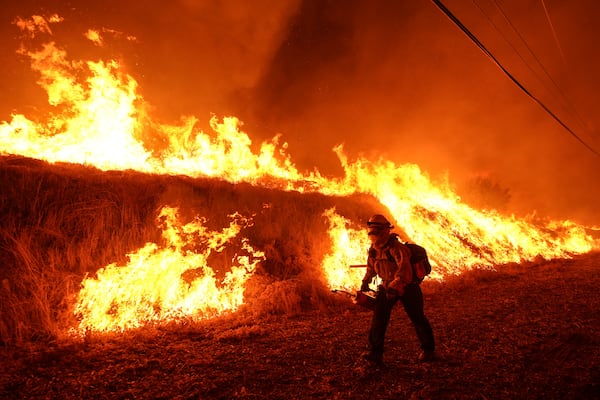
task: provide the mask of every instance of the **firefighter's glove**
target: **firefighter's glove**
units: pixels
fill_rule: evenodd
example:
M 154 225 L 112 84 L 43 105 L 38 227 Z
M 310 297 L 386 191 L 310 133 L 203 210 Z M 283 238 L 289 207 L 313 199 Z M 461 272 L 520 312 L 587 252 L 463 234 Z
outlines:
M 369 282 L 367 281 L 362 281 L 361 287 L 360 290 L 362 292 L 367 292 L 371 290 L 369 286 Z
M 396 299 L 399 295 L 398 291 L 392 288 L 388 288 L 386 291 L 386 296 L 388 300 L 392 300 Z

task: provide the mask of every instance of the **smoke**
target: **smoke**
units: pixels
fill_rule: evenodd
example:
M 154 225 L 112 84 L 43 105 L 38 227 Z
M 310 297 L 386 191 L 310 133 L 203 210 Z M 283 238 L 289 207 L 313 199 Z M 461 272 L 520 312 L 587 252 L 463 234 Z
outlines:
M 121 59 L 131 75 L 138 81 L 142 95 L 154 106 L 153 115 L 164 120 L 176 120 L 182 115 L 194 115 L 207 125 L 211 114 L 237 116 L 246 124 L 245 129 L 256 142 L 281 133 L 298 167 L 334 174 L 341 172 L 332 148 L 341 142 L 351 158 L 360 154 L 372 159 L 382 157 L 398 163 L 414 162 L 435 177 L 447 176 L 459 188 L 467 186 L 478 176 L 484 176 L 503 192 L 511 193 L 506 211 L 527 214 L 534 212 L 556 218 L 573 218 L 585 223 L 599 223 L 597 204 L 600 158 L 589 151 L 510 81 L 469 39 L 430 2 L 347 1 L 329 2 L 315 0 L 243 1 L 180 0 L 172 2 L 103 1 L 46 1 L 41 8 L 38 2 L 27 0 L 2 7 L 0 60 L 7 70 L 0 79 L 0 114 L 4 121 L 12 111 L 25 112 L 43 108 L 44 94 L 35 85 L 36 78 L 17 55 L 18 35 L 14 18 L 58 13 L 65 21 L 52 29 L 57 44 L 65 43 L 70 54 L 83 57 L 112 57 Z M 522 43 L 502 14 L 491 4 L 450 1 L 444 2 L 517 77 L 599 152 L 597 105 L 600 100 L 600 60 L 590 45 L 597 35 L 598 2 L 591 0 L 546 5 L 555 31 L 555 38 L 539 0 L 501 2 L 503 11 L 580 114 L 565 109 L 559 95 L 544 86 L 552 84 Z M 123 35 L 105 35 L 102 47 L 96 46 L 84 35 L 90 29 Z M 508 39 L 525 59 L 503 40 Z
M 511 195 L 506 211 L 525 214 L 535 213 L 556 218 L 572 218 L 593 223 L 598 222 L 597 203 L 600 158 L 587 149 L 520 89 L 453 24 L 430 2 L 344 2 L 343 7 L 335 3 L 305 1 L 293 21 L 290 33 L 252 94 L 254 115 L 242 114 L 242 120 L 255 122 L 259 131 L 283 132 L 302 167 L 317 166 L 327 172 L 336 173 L 336 159 L 326 157 L 328 149 L 341 142 L 351 155 L 363 154 L 371 158 L 382 156 L 399 163 L 415 162 L 435 176 L 449 175 L 460 189 L 482 174 Z M 548 9 L 556 18 L 552 21 L 565 54 L 575 67 L 565 65 L 539 2 L 506 3 L 502 9 L 509 21 L 492 5 L 479 11 L 474 4 L 447 3 L 465 23 L 528 89 L 600 152 L 600 136 L 594 128 L 598 122 L 594 108 L 598 101 L 597 59 L 592 59 L 583 39 L 591 38 L 591 17 L 582 17 L 584 12 L 592 13 L 598 6 L 590 1 Z M 564 106 L 575 105 L 585 121 L 580 123 L 575 112 Z M 525 46 L 519 36 L 528 41 Z
M 265 69 L 285 33 L 288 18 L 297 6 L 297 0 L 283 1 L 274 3 L 266 1 L 246 2 L 242 0 L 223 2 L 182 0 L 166 8 L 159 1 L 156 8 L 143 18 L 136 19 L 135 34 L 142 38 L 139 53 L 142 88 L 147 87 L 146 95 L 151 99 L 156 99 L 156 111 L 168 118 L 186 114 L 193 114 L 203 118 L 211 113 L 226 114 L 231 112 L 227 105 L 243 89 L 254 85 Z M 139 4 L 140 8 L 147 9 L 146 5 Z
M 31 89 L 27 96 L 20 95 L 14 81 L 33 86 L 37 79 L 28 72 L 28 64 L 16 56 L 22 38 L 16 21 L 36 15 L 47 16 L 57 14 L 64 20 L 59 26 L 53 26 L 51 40 L 66 48 L 72 58 L 93 59 L 106 57 L 119 59 L 139 84 L 141 93 L 154 107 L 155 116 L 168 120 L 178 119 L 182 115 L 195 115 L 207 120 L 211 113 L 226 114 L 232 113 L 227 106 L 240 90 L 254 85 L 263 72 L 286 32 L 288 19 L 298 6 L 298 0 L 271 2 L 264 0 L 248 2 L 241 0 L 222 2 L 203 0 L 179 0 L 166 3 L 157 1 L 147 2 L 109 0 L 104 2 L 70 1 L 49 0 L 42 7 L 34 0 L 26 0 L 17 5 L 12 4 L 2 10 L 2 59 L 11 75 L 0 83 L 11 98 L 4 98 L 1 105 L 2 117 L 14 109 L 41 108 L 44 100 L 42 91 Z M 90 29 L 104 35 L 103 40 L 92 40 L 87 33 Z

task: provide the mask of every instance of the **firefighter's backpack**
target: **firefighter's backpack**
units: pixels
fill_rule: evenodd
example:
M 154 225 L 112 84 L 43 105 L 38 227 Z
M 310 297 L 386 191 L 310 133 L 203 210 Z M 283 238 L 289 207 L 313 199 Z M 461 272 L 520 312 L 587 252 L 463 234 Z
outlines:
M 427 252 L 425 248 L 417 244 L 413 243 L 405 242 L 404 244 L 409 248 L 411 253 L 410 262 L 413 268 L 413 279 L 418 283 L 422 282 L 425 277 L 431 273 L 432 268 L 428 258 Z
M 411 254 L 410 261 L 413 271 L 413 281 L 417 283 L 421 283 L 425 277 L 431 273 L 432 268 L 425 248 L 415 243 L 405 242 L 401 242 L 409 248 Z M 391 261 L 395 261 L 390 253 L 388 251 L 387 256 Z M 398 234 L 391 234 L 397 241 L 398 239 Z

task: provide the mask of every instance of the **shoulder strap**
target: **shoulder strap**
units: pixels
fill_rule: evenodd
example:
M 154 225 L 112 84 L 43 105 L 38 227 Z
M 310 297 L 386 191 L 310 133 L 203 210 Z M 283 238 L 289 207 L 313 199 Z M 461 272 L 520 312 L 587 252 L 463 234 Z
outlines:
M 401 241 L 397 233 L 392 233 L 389 238 L 387 243 L 388 247 L 385 252 L 387 257 L 389 261 L 394 261 L 395 263 L 395 260 L 391 254 L 390 249 L 391 246 L 388 246 L 396 242 L 402 244 L 400 245 L 404 245 L 407 247 L 405 243 Z M 409 247 L 409 251 L 410 253 L 410 249 Z

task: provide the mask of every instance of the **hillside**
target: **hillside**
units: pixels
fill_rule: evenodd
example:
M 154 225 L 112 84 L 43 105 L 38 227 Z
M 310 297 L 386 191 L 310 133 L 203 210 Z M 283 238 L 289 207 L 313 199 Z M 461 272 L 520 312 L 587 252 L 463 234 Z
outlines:
M 73 324 L 72 303 L 83 279 L 111 263 L 125 263 L 128 255 L 149 242 L 163 245 L 164 240 L 157 219 L 161 208 L 167 206 L 177 208 L 184 223 L 204 216 L 207 229 L 219 230 L 227 225 L 229 216 L 235 213 L 252 217 L 253 224 L 243 230 L 251 245 L 265 252 L 265 260 L 258 266 L 251 289 L 258 293 L 253 304 L 257 313 L 286 312 L 327 303 L 328 289 L 325 285 L 319 265 L 330 244 L 323 212 L 332 207 L 351 220 L 366 221 L 369 216 L 384 209 L 374 198 L 367 196 L 332 197 L 314 193 L 289 192 L 207 179 L 193 179 L 182 176 L 151 175 L 133 172 L 103 172 L 93 168 L 67 164 L 54 165 L 22 157 L 0 157 L 0 179 L 3 189 L 0 205 L 0 260 L 4 266 L 0 271 L 0 345 L 58 336 L 67 327 Z M 224 246 L 210 255 L 212 265 L 224 265 L 241 250 L 237 238 L 231 246 Z M 272 282 L 278 282 L 277 299 L 261 297 L 260 292 Z M 215 273 L 219 278 L 226 272 L 215 269 Z
M 370 313 L 339 297 L 327 308 L 302 312 L 293 315 L 253 318 L 243 312 L 200 325 L 133 332 L 120 336 L 102 337 L 91 336 L 81 341 L 40 343 L 26 348 L 0 348 L 3 357 L 0 397 L 8 399 L 59 399 L 82 398 L 107 399 L 232 399 L 297 399 L 316 398 L 339 399 L 542 399 L 597 399 L 600 395 L 600 295 L 597 289 L 600 284 L 599 253 L 564 261 L 556 261 L 506 268 L 496 272 L 474 272 L 445 284 L 424 282 L 426 310 L 437 336 L 438 359 L 430 364 L 420 364 L 415 361 L 417 350 L 412 329 L 400 308 L 394 311 L 389 331 L 385 367 L 369 372 L 357 359 L 364 348 Z
M 125 172 L 102 172 L 93 168 L 66 164 L 51 164 L 11 155 L 0 159 L 0 181 L 4 187 L 0 203 L 0 357 L 0 398 L 40 398 L 149 399 L 312 398 L 510 399 L 519 398 L 576 399 L 598 398 L 600 381 L 599 252 L 595 252 L 569 259 L 536 261 L 447 276 L 443 283 L 430 278 L 423 283 L 426 308 L 437 338 L 438 359 L 429 365 L 415 362 L 418 351 L 412 327 L 399 307 L 392 318 L 384 367 L 371 371 L 358 358 L 365 348 L 370 313 L 327 287 L 320 263 L 332 244 L 322 212 L 333 207 L 345 217 L 360 224 L 374 213 L 387 211 L 375 198 L 363 195 L 339 197 L 272 189 L 215 180 Z M 82 335 L 68 335 L 68 329 L 78 327 L 73 305 L 85 278 L 96 276 L 106 265 L 124 263 L 129 255 L 147 243 L 165 244 L 156 218 L 162 206 L 176 207 L 185 222 L 204 215 L 208 229 L 222 229 L 232 212 L 252 216 L 253 223 L 243 230 L 250 243 L 266 253 L 246 287 L 245 302 L 238 310 L 209 319 L 176 318 L 171 323 L 107 334 L 90 331 Z M 211 254 L 210 265 L 224 265 L 240 251 L 240 242 Z M 215 267 L 214 275 L 221 277 L 227 274 Z

